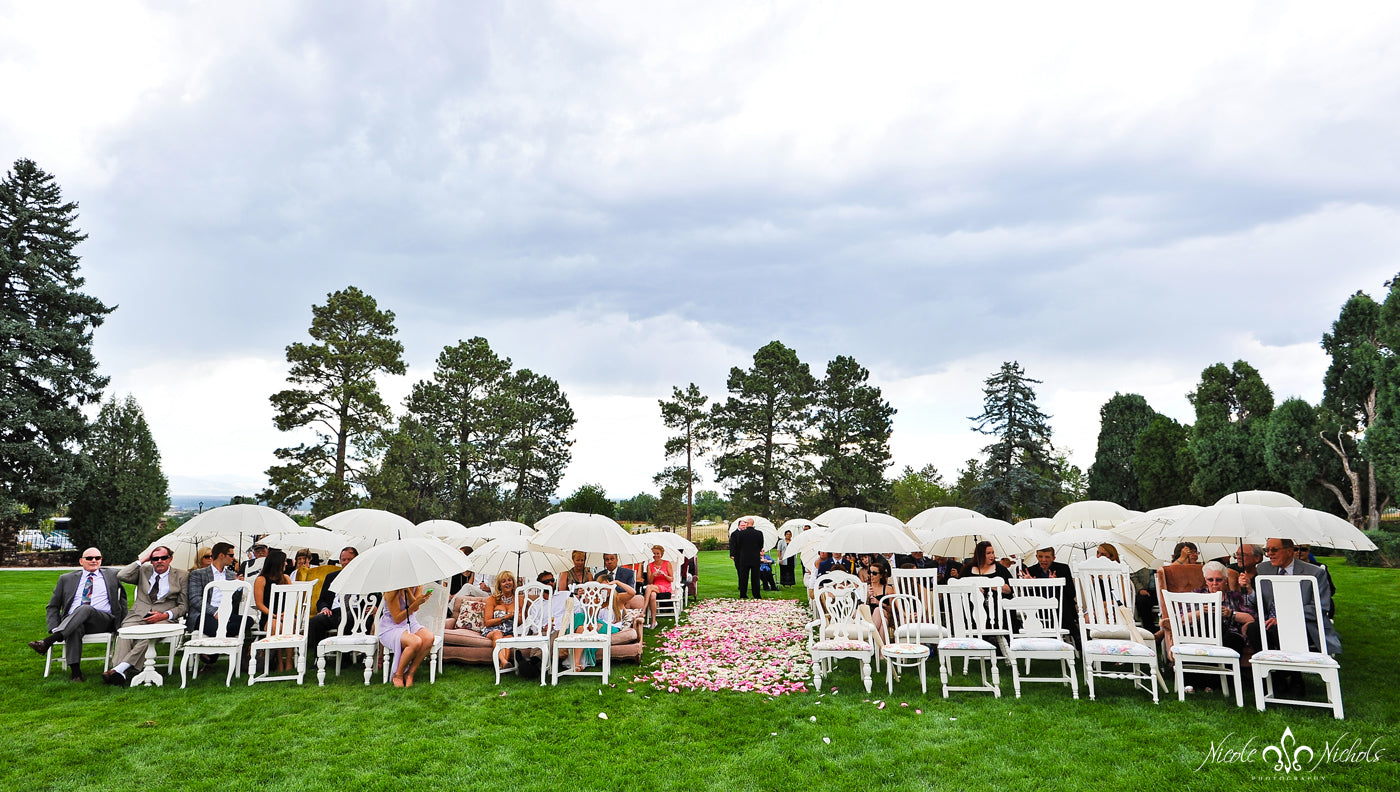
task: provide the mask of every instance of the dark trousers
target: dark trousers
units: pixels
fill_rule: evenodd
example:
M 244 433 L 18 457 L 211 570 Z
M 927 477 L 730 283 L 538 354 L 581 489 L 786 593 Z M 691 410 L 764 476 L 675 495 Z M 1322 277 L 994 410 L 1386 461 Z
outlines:
M 780 583 L 784 586 L 790 586 L 795 585 L 795 572 L 796 556 L 785 561 L 781 564 L 780 575 Z
M 773 577 L 771 567 L 767 569 L 760 567 L 759 572 L 760 580 L 762 584 L 763 590 L 775 591 L 779 588 Z
M 330 634 L 331 630 L 336 628 L 340 623 L 342 616 L 341 610 L 337 609 L 331 611 L 329 615 L 318 613 L 310 618 L 308 623 L 307 638 L 308 643 L 307 656 L 309 662 L 314 663 L 318 645 Z
M 240 611 L 241 597 L 241 592 L 235 593 L 229 619 L 225 629 L 225 637 L 232 637 L 239 634 L 240 622 L 236 615 Z M 205 612 L 199 628 L 207 637 L 215 637 L 218 630 L 217 608 L 205 608 Z
M 759 567 L 757 563 L 749 564 L 739 563 L 738 567 L 739 598 L 743 599 L 747 598 L 746 590 L 751 588 L 753 598 L 761 600 L 761 586 L 759 574 Z
M 111 614 L 99 611 L 88 605 L 81 605 L 72 610 L 52 633 L 62 635 L 61 639 L 64 643 L 63 659 L 65 664 L 70 666 L 80 662 L 82 651 L 82 639 L 86 634 L 116 631 L 116 624 Z

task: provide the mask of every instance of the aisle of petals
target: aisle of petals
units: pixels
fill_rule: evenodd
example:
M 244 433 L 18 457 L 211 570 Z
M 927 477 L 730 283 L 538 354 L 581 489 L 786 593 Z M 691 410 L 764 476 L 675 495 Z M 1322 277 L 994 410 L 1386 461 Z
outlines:
M 672 692 L 684 689 L 753 691 L 773 695 L 806 691 L 811 669 L 804 630 L 809 616 L 800 603 L 788 600 L 709 599 L 687 609 L 687 622 L 661 633 L 662 642 L 654 650 L 663 657 L 654 670 L 633 680 Z

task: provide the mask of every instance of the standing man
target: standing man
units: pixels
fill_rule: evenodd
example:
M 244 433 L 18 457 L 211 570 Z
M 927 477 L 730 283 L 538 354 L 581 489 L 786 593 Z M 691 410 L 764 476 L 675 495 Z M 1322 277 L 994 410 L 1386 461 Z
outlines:
M 212 546 L 210 566 L 195 570 L 189 574 L 186 597 L 189 604 L 187 624 L 187 630 L 192 632 L 197 630 L 210 637 L 214 637 L 217 630 L 217 612 L 220 605 L 223 592 L 217 589 L 212 590 L 208 601 L 204 600 L 204 588 L 214 580 L 237 580 L 237 574 L 233 568 L 234 546 L 226 542 L 218 542 Z M 237 620 L 230 619 L 227 637 L 232 637 L 237 629 Z M 237 614 L 242 593 L 234 593 L 233 612 Z
M 93 546 L 84 551 L 80 558 L 82 570 L 66 573 L 60 577 L 46 609 L 48 634 L 45 638 L 30 642 L 29 646 L 43 656 L 55 642 L 64 641 L 63 661 L 70 667 L 70 679 L 79 682 L 84 681 L 80 666 L 83 637 L 88 634 L 115 631 L 116 627 L 126 616 L 127 596 L 114 570 L 102 567 L 102 552 Z
M 313 662 L 317 656 L 317 646 L 342 622 L 342 596 L 332 591 L 331 587 L 336 578 L 358 555 L 357 548 L 348 545 L 340 551 L 340 569 L 327 575 L 324 581 L 321 594 L 317 602 L 317 613 L 309 619 L 307 634 L 308 647 L 307 656 Z
M 183 569 L 171 569 L 172 551 L 164 546 L 157 546 L 150 551 L 118 572 L 117 577 L 123 582 L 136 584 L 136 597 L 134 609 L 121 621 L 121 627 L 142 624 L 158 624 L 179 619 L 187 612 L 187 574 Z M 148 641 L 118 638 L 115 649 L 116 666 L 102 676 L 105 683 L 124 687 L 129 685 L 131 679 L 143 669 Z
M 747 598 L 746 590 L 751 586 L 753 599 L 761 599 L 761 587 L 759 571 L 764 542 L 763 534 L 754 527 L 754 521 L 751 517 L 740 520 L 740 526 L 731 537 L 731 554 L 735 559 L 738 576 L 739 596 L 742 600 Z

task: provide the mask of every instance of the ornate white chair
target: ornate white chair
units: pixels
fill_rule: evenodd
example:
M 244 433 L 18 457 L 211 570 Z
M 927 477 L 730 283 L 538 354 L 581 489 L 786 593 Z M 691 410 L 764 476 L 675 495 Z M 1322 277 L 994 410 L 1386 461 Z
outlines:
M 108 670 L 115 638 L 115 632 L 85 633 L 81 642 L 84 652 L 80 657 L 79 661 L 103 659 L 103 673 Z M 61 659 L 63 648 L 63 642 L 59 641 L 49 646 L 45 656 L 44 677 L 48 677 L 55 647 L 59 649 Z M 86 653 L 86 647 L 101 645 L 104 652 L 100 655 Z
M 859 589 L 850 587 L 819 586 L 817 611 L 820 616 L 817 627 L 817 639 L 810 642 L 809 649 L 813 665 L 814 687 L 819 690 L 823 673 L 829 673 L 839 659 L 855 659 L 860 662 L 862 681 L 868 694 L 872 687 L 871 664 L 874 659 L 874 626 L 859 616 L 858 609 L 860 602 Z
M 1174 637 L 1174 642 L 1168 653 L 1173 664 L 1179 700 L 1185 701 L 1184 675 L 1188 673 L 1220 676 L 1222 695 L 1228 695 L 1227 682 L 1232 677 L 1238 706 L 1243 707 L 1243 695 L 1240 673 L 1240 656 L 1237 651 L 1223 645 L 1223 607 L 1221 594 L 1180 593 L 1164 591 L 1162 595 Z
M 931 653 L 928 643 L 935 642 L 946 636 L 937 633 L 944 632 L 943 628 L 926 617 L 920 599 L 912 594 L 897 594 L 883 596 L 880 606 L 887 616 L 886 628 L 890 640 L 879 648 L 886 665 L 887 686 L 892 696 L 893 684 L 902 669 L 917 667 L 922 691 L 927 693 L 926 674 L 926 663 Z
M 1262 650 L 1251 657 L 1251 662 L 1257 710 L 1264 711 L 1267 702 L 1331 708 L 1336 719 L 1344 718 L 1337 661 L 1323 651 L 1312 651 L 1312 645 L 1325 648 L 1324 620 L 1315 578 L 1309 575 L 1270 575 L 1257 577 L 1254 583 L 1260 605 L 1260 618 L 1264 617 L 1271 603 L 1276 621 L 1279 647 L 1270 649 L 1267 631 L 1261 629 Z M 1276 671 L 1318 674 L 1326 684 L 1327 702 L 1282 698 L 1275 694 L 1270 673 Z M 1314 610 L 1313 619 L 1308 619 L 1307 608 L 1308 601 Z M 1311 599 L 1307 600 L 1304 595 L 1304 587 L 1310 589 Z
M 1131 621 L 1131 589 L 1126 565 L 1099 557 L 1076 565 L 1074 569 L 1078 622 L 1081 638 L 1080 648 L 1084 676 L 1091 700 L 1095 700 L 1095 677 L 1131 680 L 1135 686 L 1151 693 L 1154 703 L 1159 703 L 1157 654 L 1155 648 L 1147 646 Z M 1122 638 L 1106 637 L 1119 634 Z
M 537 649 L 541 652 L 540 677 L 541 686 L 546 685 L 548 669 L 543 659 L 549 657 L 553 638 L 553 588 L 539 583 L 530 583 L 515 589 L 515 616 L 512 635 L 497 640 L 492 656 L 496 684 L 500 685 L 501 673 L 514 670 L 514 665 L 502 666 L 500 662 L 500 650 L 516 651 Z
M 199 656 L 223 654 L 227 656 L 229 667 L 226 679 L 226 687 L 231 686 L 231 680 L 241 671 L 243 647 L 249 613 L 252 608 L 252 584 L 244 580 L 213 579 L 204 588 L 202 602 L 211 602 L 211 593 L 217 589 L 220 593 L 220 601 L 216 613 L 216 627 L 214 636 L 207 636 L 203 631 L 203 613 L 195 615 L 194 630 L 191 637 L 184 642 L 181 663 L 182 690 L 186 685 L 188 672 L 193 668 L 195 679 L 199 674 Z M 228 634 L 230 624 L 234 624 L 233 636 Z M 236 609 L 233 603 L 236 594 L 239 601 Z
M 369 685 L 374 671 L 373 661 L 377 653 L 377 618 L 381 600 L 381 594 L 342 594 L 341 621 L 336 635 L 326 637 L 318 644 L 316 661 L 318 685 L 325 686 L 328 655 L 335 654 L 335 674 L 339 677 L 345 653 L 362 653 L 364 684 Z
M 577 675 L 598 675 L 606 685 L 610 674 L 611 654 L 611 638 L 604 628 L 604 610 L 608 608 L 615 589 L 612 584 L 590 582 L 576 586 L 573 590 L 571 608 L 566 609 L 563 623 L 559 625 L 552 655 L 552 684 L 557 685 L 560 676 Z M 576 649 L 582 650 L 595 649 L 600 657 L 599 670 L 594 671 L 573 667 L 560 671 L 560 652 L 569 652 Z M 575 628 L 573 614 L 579 615 L 579 625 Z
M 1029 594 L 1020 594 L 1002 601 L 1003 610 L 1019 614 L 1019 626 L 1015 627 L 1008 643 L 1008 657 L 1012 670 L 1016 697 L 1021 698 L 1021 682 L 1048 682 L 1069 684 L 1074 698 L 1078 700 L 1078 682 L 1074 672 L 1075 647 L 1063 638 L 1061 597 Z M 1035 660 L 1058 662 L 1061 669 L 1058 676 L 1031 676 L 1031 663 Z M 1058 588 L 1061 594 L 1066 583 L 1065 579 L 1041 579 L 1030 581 L 1041 585 L 1033 589 L 1020 589 L 1045 592 Z M 1018 662 L 1025 662 L 1024 677 Z
M 998 622 L 1001 579 L 973 577 L 967 579 L 951 580 L 938 589 L 951 635 L 938 641 L 939 666 L 943 697 L 947 698 L 950 691 L 992 692 L 998 699 L 1000 695 L 997 645 L 991 641 L 1003 634 Z M 979 661 L 981 685 L 949 686 L 950 666 L 955 658 L 964 658 L 964 675 L 971 660 Z M 988 681 L 988 667 L 991 677 Z
M 1055 620 L 1060 638 L 1068 641 L 1070 634 L 1069 626 L 1065 624 L 1064 598 L 1067 592 L 1068 580 L 1061 578 L 1014 578 L 1010 580 L 1011 592 L 1010 597 L 1014 599 L 1025 597 L 1053 598 L 1061 609 L 1061 616 Z M 1042 626 L 1047 623 L 1042 620 Z
M 311 607 L 311 593 L 315 585 L 314 580 L 289 584 L 274 584 L 269 595 L 269 610 L 272 615 L 266 626 L 266 636 L 252 642 L 250 649 L 249 685 L 259 682 L 293 680 L 303 683 L 307 662 L 307 631 Z M 280 674 L 272 671 L 273 659 L 271 655 L 264 655 L 264 671 L 258 675 L 258 652 L 292 651 L 294 671 Z
M 821 591 L 829 589 L 841 594 L 852 593 L 860 604 L 866 601 L 867 585 L 856 576 L 842 571 L 833 571 L 817 577 L 815 590 L 810 602 L 813 613 L 813 620 L 808 623 L 808 646 L 809 652 L 813 643 L 830 635 L 823 635 L 820 628 L 823 617 L 821 610 L 822 602 Z M 867 620 L 861 619 L 873 633 L 874 625 Z

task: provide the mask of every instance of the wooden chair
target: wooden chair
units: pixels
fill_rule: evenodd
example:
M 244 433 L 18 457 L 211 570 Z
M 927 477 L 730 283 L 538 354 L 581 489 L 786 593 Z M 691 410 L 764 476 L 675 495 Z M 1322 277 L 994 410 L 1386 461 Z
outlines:
M 269 610 L 272 615 L 266 626 L 266 636 L 252 642 L 250 649 L 249 685 L 268 681 L 295 680 L 299 685 L 303 683 L 307 664 L 307 631 L 312 604 L 310 595 L 315 582 L 306 582 L 272 585 L 269 597 Z M 294 672 L 277 673 L 270 670 L 273 664 L 271 656 L 265 654 L 263 674 L 258 674 L 258 652 L 292 651 Z
M 1344 718 L 1339 678 L 1339 663 L 1325 652 L 1312 651 L 1311 645 L 1326 647 L 1323 615 L 1315 578 L 1309 575 L 1269 575 L 1257 577 L 1254 584 L 1259 596 L 1261 618 L 1266 612 L 1265 602 L 1273 605 L 1277 626 L 1278 647 L 1270 649 L 1268 631 L 1261 629 L 1262 650 L 1253 655 L 1251 661 L 1257 710 L 1264 711 L 1267 702 L 1331 708 L 1336 719 Z M 1319 675 L 1326 685 L 1327 702 L 1317 702 L 1298 699 L 1286 699 L 1276 695 L 1270 673 L 1275 671 L 1307 673 Z M 1310 602 L 1314 612 L 1314 619 L 1307 618 L 1305 602 Z M 1311 590 L 1311 600 L 1305 600 L 1304 587 Z
M 204 588 L 202 602 L 210 602 L 213 590 L 221 591 L 219 605 L 216 611 L 216 627 L 214 636 L 208 636 L 203 631 L 203 613 L 197 614 L 192 637 L 184 642 L 181 664 L 182 689 L 186 686 L 188 672 L 193 667 L 195 679 L 198 675 L 199 656 L 223 654 L 227 656 L 229 667 L 226 679 L 226 687 L 231 686 L 231 681 L 241 670 L 246 628 L 252 606 L 252 584 L 247 581 L 220 579 L 211 580 Z M 233 635 L 229 636 L 229 624 L 235 624 Z M 235 610 L 234 601 L 236 594 L 239 602 Z
M 499 659 L 500 650 L 516 651 L 537 649 L 541 652 L 540 685 L 545 686 L 549 668 L 543 659 L 551 656 L 554 629 L 553 618 L 553 588 L 539 583 L 530 583 L 515 589 L 515 618 L 511 636 L 497 639 L 492 655 L 492 662 L 495 673 L 495 682 L 499 686 L 502 673 L 514 670 L 514 665 L 502 666 Z
M 335 654 L 335 675 L 340 676 L 343 656 L 347 653 L 357 652 L 361 654 L 364 668 L 364 685 L 370 684 L 374 669 L 373 662 L 378 653 L 377 620 L 381 599 L 381 594 L 342 594 L 341 621 L 337 635 L 325 637 L 317 647 L 316 661 L 318 685 L 325 686 L 327 658 L 331 654 Z

